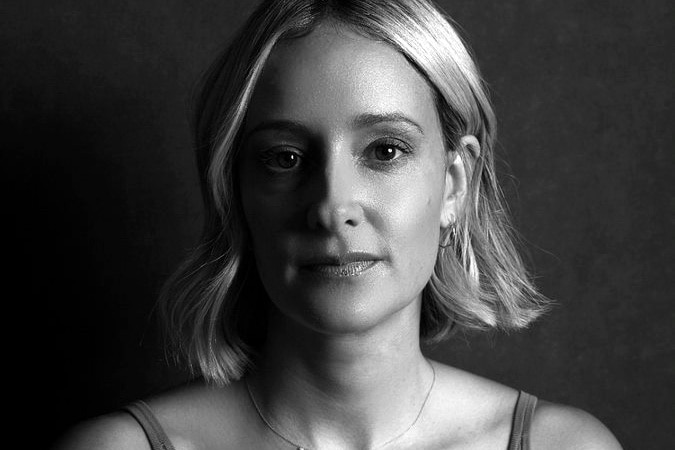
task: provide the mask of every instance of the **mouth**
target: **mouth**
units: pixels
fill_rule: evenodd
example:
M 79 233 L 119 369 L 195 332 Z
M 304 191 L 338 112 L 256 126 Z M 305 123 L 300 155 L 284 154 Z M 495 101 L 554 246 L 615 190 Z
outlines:
M 329 256 L 313 258 L 299 266 L 301 270 L 329 277 L 343 278 L 348 277 L 355 277 L 360 275 L 379 263 L 382 259 L 375 255 L 363 252 L 352 252 L 337 256 Z

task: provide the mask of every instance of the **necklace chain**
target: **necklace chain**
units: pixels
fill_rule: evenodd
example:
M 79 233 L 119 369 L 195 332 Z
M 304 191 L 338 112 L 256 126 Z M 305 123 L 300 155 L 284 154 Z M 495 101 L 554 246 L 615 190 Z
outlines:
M 309 448 L 298 444 L 288 438 L 274 427 L 266 418 L 257 402 L 249 384 L 247 379 L 244 382 L 250 399 L 258 415 L 268 429 L 281 439 L 297 449 L 295 450 L 309 450 Z M 421 416 L 435 384 L 436 378 L 436 374 L 434 366 L 430 363 L 433 376 L 432 381 L 421 406 L 414 420 L 407 428 L 397 435 L 380 445 L 375 446 L 372 450 L 380 449 L 385 447 L 403 436 L 414 427 Z

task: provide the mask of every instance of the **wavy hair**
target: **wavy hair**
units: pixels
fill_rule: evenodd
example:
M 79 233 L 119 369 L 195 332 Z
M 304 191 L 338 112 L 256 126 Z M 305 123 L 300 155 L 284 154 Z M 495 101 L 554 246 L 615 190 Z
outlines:
M 493 328 L 515 329 L 524 327 L 546 309 L 546 300 L 535 288 L 515 247 L 508 214 L 495 173 L 494 154 L 496 121 L 484 84 L 472 57 L 448 18 L 427 0 L 268 0 L 259 5 L 228 47 L 216 60 L 203 78 L 196 100 L 194 127 L 197 159 L 206 213 L 204 229 L 200 243 L 184 263 L 167 282 L 160 297 L 162 317 L 178 354 L 184 356 L 192 369 L 200 372 L 207 380 L 222 384 L 241 377 L 250 363 L 252 354 L 265 339 L 267 297 L 256 272 L 239 197 L 235 167 L 240 131 L 253 90 L 269 55 L 277 42 L 307 35 L 321 22 L 329 20 L 371 39 L 387 43 L 402 54 L 425 78 L 433 91 L 447 149 L 458 150 L 467 171 L 469 183 L 464 205 L 453 227 L 442 231 L 440 246 L 433 274 L 422 293 L 421 338 L 427 342 L 438 342 L 456 328 L 484 330 Z M 457 145 L 463 135 L 474 135 L 480 143 L 480 151 L 474 155 Z

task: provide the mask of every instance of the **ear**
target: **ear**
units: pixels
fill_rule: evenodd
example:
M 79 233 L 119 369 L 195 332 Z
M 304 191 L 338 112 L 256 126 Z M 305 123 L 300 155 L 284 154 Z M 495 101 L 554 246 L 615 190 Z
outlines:
M 455 149 L 448 153 L 448 161 L 446 169 L 445 185 L 441 216 L 441 228 L 447 228 L 455 222 L 464 203 L 468 188 L 468 180 L 467 167 L 471 167 L 480 153 L 480 145 L 476 137 L 472 135 L 465 135 L 459 141 Z

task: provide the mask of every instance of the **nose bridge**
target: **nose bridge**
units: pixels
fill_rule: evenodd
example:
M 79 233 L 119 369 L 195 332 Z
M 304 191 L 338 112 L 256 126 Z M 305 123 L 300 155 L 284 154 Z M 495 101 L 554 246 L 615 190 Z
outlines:
M 320 184 L 314 204 L 309 207 L 308 218 L 310 228 L 323 228 L 334 232 L 339 230 L 343 227 L 352 227 L 357 226 L 363 221 L 363 211 L 357 196 L 359 182 L 358 177 L 358 169 L 355 165 L 351 153 L 344 143 L 336 142 L 327 149 L 322 167 L 319 171 Z
M 348 201 L 352 197 L 354 184 L 356 180 L 353 173 L 355 169 L 351 156 L 344 148 L 340 150 L 330 152 L 330 157 L 326 158 L 326 162 L 324 168 L 323 181 L 325 192 L 325 201 L 328 203 L 340 204 Z

